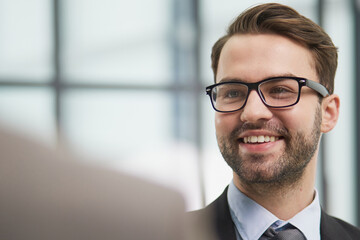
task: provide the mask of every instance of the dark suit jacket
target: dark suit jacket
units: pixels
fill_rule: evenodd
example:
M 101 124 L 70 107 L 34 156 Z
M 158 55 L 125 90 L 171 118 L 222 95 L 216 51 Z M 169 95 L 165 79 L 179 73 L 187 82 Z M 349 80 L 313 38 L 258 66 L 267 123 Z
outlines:
M 210 224 L 209 228 L 214 229 L 217 234 L 217 239 L 222 240 L 236 240 L 235 227 L 230 214 L 229 207 L 227 199 L 227 187 L 224 192 L 216 200 L 206 207 L 202 209 L 195 211 L 189 213 L 188 217 L 192 219 L 196 219 L 201 222 L 204 218 L 209 220 L 208 224 Z M 341 220 L 328 215 L 322 210 L 321 215 L 320 231 L 322 240 L 360 240 L 360 229 L 353 226 Z

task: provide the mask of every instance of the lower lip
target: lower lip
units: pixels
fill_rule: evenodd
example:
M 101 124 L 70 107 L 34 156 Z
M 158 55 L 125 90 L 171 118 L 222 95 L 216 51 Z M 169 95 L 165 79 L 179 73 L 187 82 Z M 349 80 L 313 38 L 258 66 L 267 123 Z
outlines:
M 241 149 L 241 151 L 252 153 L 262 153 L 270 151 L 276 150 L 275 148 L 279 147 L 284 141 L 283 139 L 279 139 L 279 140 L 272 142 L 257 143 L 253 144 L 246 143 L 240 142 L 239 145 Z

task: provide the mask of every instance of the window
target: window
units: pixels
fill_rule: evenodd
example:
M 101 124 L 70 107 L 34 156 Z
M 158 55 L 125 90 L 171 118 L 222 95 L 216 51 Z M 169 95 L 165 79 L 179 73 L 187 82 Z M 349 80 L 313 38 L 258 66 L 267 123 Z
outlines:
M 231 171 L 222 158 L 216 143 L 212 109 L 204 90 L 213 80 L 210 64 L 210 53 L 212 45 L 224 32 L 226 27 L 240 12 L 257 3 L 251 0 L 222 2 L 215 0 L 129 0 L 34 0 L 30 2 L 19 0 L 0 0 L 0 122 L 17 131 L 34 137 L 51 146 L 55 146 L 59 140 L 64 140 L 69 148 L 93 163 L 129 172 L 178 189 L 185 194 L 188 209 L 196 209 L 213 200 L 221 193 L 232 177 Z M 355 163 L 354 145 L 344 140 L 356 138 L 351 130 L 355 123 L 351 110 L 353 106 L 351 91 L 343 86 L 351 86 L 353 66 L 351 62 L 354 45 L 351 41 L 352 11 L 350 6 L 339 0 L 318 1 L 310 0 L 289 2 L 284 0 L 278 2 L 291 5 L 301 13 L 314 20 L 323 19 L 323 25 L 340 49 L 338 79 L 349 81 L 349 85 L 337 82 L 336 89 L 343 101 L 342 117 L 336 129 L 325 137 L 324 157 L 326 161 L 319 169 L 320 176 L 327 176 L 328 182 L 326 190 L 322 177 L 317 180 L 318 191 L 323 195 L 330 212 L 350 222 L 354 222 L 355 196 L 355 173 L 350 172 Z M 342 162 L 340 169 L 339 158 Z

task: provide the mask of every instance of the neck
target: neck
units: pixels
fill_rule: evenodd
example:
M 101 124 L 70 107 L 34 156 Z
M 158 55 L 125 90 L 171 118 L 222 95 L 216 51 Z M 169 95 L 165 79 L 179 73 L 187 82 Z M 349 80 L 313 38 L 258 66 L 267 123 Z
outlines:
M 315 171 L 316 160 L 315 162 L 313 158 L 309 163 L 302 176 L 298 181 L 290 185 L 272 184 L 264 184 L 260 183 L 250 184 L 241 182 L 238 176 L 234 173 L 234 182 L 237 188 L 246 195 L 253 200 L 265 208 L 281 220 L 288 220 L 305 208 L 313 201 L 314 197 Z

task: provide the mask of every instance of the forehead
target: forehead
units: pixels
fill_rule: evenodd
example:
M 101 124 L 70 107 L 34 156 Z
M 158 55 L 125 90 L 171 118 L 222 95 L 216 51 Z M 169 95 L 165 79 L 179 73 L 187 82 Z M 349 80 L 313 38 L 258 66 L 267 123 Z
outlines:
M 232 36 L 225 44 L 220 55 L 218 70 L 216 78 L 216 83 L 227 78 L 234 78 L 252 82 L 261 80 L 270 77 L 277 76 L 292 75 L 318 81 L 314 65 L 313 57 L 310 50 L 294 41 L 282 36 L 273 34 L 244 34 Z

